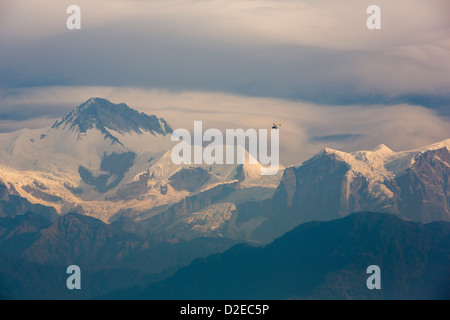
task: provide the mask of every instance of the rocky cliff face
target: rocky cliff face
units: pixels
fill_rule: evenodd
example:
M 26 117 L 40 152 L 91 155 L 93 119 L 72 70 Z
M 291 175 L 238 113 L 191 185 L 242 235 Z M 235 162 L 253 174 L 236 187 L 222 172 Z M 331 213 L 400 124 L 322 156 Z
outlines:
M 438 220 L 450 220 L 450 152 L 446 147 L 440 149 L 426 152 L 418 156 L 414 164 L 409 168 L 405 174 L 398 177 L 395 180 L 400 191 L 398 199 L 399 207 L 399 211 L 403 217 L 412 220 L 427 222 Z
M 308 162 L 298 168 L 292 167 L 287 168 L 279 187 L 275 193 L 273 201 L 275 207 L 282 208 L 286 208 L 289 213 L 293 214 L 292 217 L 298 223 L 309 220 L 316 220 L 333 219 L 339 217 L 339 212 L 335 209 L 341 207 L 342 185 L 349 168 L 347 164 L 339 160 L 332 154 L 326 154 Z M 298 215 L 299 208 L 303 213 Z
M 130 230 L 135 231 L 138 229 L 147 233 L 157 240 L 164 240 L 175 241 L 192 239 L 197 237 L 210 236 L 220 237 L 221 233 L 225 233 L 230 219 L 235 207 L 232 203 L 228 203 L 221 205 L 217 203 L 231 193 L 239 189 L 239 181 L 234 183 L 222 184 L 186 198 L 179 202 L 166 208 L 160 209 L 160 212 L 156 214 L 151 211 L 141 214 L 143 221 L 129 224 Z M 119 221 L 115 223 L 126 223 L 123 221 Z M 127 220 L 126 216 L 120 219 Z M 151 216 L 148 219 L 145 215 Z
M 0 201 L 8 201 L 9 199 L 9 191 L 8 189 L 0 179 Z
M 378 163 L 369 161 L 366 168 L 339 153 L 325 152 L 298 167 L 291 167 L 287 169 L 273 200 L 275 206 L 291 212 L 298 221 L 335 219 L 359 211 L 375 211 L 395 214 L 403 218 L 423 222 L 429 222 L 437 220 L 450 220 L 449 208 L 450 190 L 449 186 L 450 164 L 450 150 L 446 147 L 436 149 L 421 151 L 412 154 L 402 155 L 391 153 Z M 393 163 L 408 160 L 410 164 L 405 168 L 395 168 Z
M 14 217 L 18 215 L 22 215 L 29 212 L 32 212 L 38 215 L 40 215 L 50 220 L 56 219 L 56 211 L 52 208 L 46 207 L 42 205 L 38 204 L 33 204 L 26 199 L 19 196 L 17 192 L 12 185 L 8 188 L 0 179 L 0 218 L 5 217 Z

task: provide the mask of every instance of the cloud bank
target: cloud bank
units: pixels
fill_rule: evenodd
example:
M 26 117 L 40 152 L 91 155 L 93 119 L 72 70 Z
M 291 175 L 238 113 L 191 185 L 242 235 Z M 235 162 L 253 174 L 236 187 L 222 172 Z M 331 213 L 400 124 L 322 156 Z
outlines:
M 26 127 L 39 127 L 50 126 L 56 119 L 91 97 L 104 97 L 115 103 L 123 102 L 139 111 L 165 118 L 174 129 L 179 128 L 193 129 L 193 121 L 202 119 L 204 130 L 209 128 L 228 129 L 269 129 L 273 122 L 282 123 L 280 134 L 281 161 L 283 165 L 299 164 L 326 147 L 334 148 L 346 151 L 369 150 L 380 144 L 384 144 L 396 151 L 416 148 L 449 138 L 450 122 L 448 118 L 438 116 L 434 111 L 423 107 L 403 104 L 387 106 L 383 105 L 361 106 L 357 105 L 345 106 L 330 106 L 283 99 L 250 97 L 223 93 L 191 91 L 178 92 L 163 90 L 154 90 L 126 87 L 48 87 L 17 90 L 12 94 L 0 93 L 0 104 L 6 106 L 11 112 L 10 117 L 14 119 L 12 110 L 19 110 L 17 114 L 32 114 L 35 119 L 29 118 L 22 121 L 0 120 L 0 131 L 9 131 Z
M 158 88 L 173 90 L 218 91 L 246 95 L 308 100 L 323 103 L 372 102 L 377 103 L 399 95 L 445 95 L 450 98 L 448 83 L 450 72 L 450 22 L 448 15 L 450 4 L 447 0 L 377 0 L 382 12 L 382 30 L 372 32 L 366 28 L 367 8 L 373 2 L 366 0 L 251 0 L 175 0 L 159 1 L 123 0 L 77 1 L 82 13 L 82 30 L 68 31 L 65 25 L 67 7 L 72 1 L 42 1 L 6 0 L 1 3 L 0 18 L 0 86 L 7 88 L 46 86 L 116 86 Z

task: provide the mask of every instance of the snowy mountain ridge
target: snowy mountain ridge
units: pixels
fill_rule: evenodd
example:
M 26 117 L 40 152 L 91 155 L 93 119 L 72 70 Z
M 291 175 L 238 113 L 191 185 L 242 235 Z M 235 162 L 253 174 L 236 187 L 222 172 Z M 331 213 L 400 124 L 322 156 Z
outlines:
M 32 130 L 27 129 L 0 135 L 0 180 L 30 202 L 52 207 L 62 214 L 74 211 L 99 218 L 106 221 L 121 210 L 146 211 L 155 206 L 164 206 L 179 202 L 187 196 L 209 189 L 221 184 L 240 180 L 245 187 L 268 185 L 275 190 L 282 173 L 274 177 L 262 177 L 253 175 L 262 165 L 175 165 L 171 158 L 171 151 L 176 142 L 171 141 L 172 128 L 166 121 L 153 115 L 150 116 L 132 109 L 125 104 L 114 104 L 105 99 L 91 98 L 57 121 L 52 127 Z
M 450 150 L 450 139 L 446 139 L 446 140 L 416 149 L 397 152 L 392 150 L 384 144 L 379 145 L 375 149 L 367 151 L 345 152 L 328 148 L 326 148 L 311 159 L 319 157 L 325 154 L 335 155 L 340 160 L 345 162 L 354 170 L 363 173 L 373 173 L 381 170 L 387 172 L 389 176 L 396 175 L 404 173 L 406 169 L 414 164 L 417 157 L 425 152 L 445 148 Z
M 369 192 L 376 194 L 376 196 L 384 196 L 391 199 L 394 195 L 390 189 L 384 186 L 384 182 L 394 179 L 397 176 L 404 174 L 408 169 L 412 167 L 419 156 L 426 152 L 445 148 L 450 151 L 450 138 L 446 140 L 427 146 L 411 150 L 396 152 L 392 150 L 384 144 L 379 145 L 375 149 L 368 151 L 358 151 L 349 153 L 328 148 L 319 153 L 309 161 L 313 161 L 316 159 L 325 155 L 335 156 L 337 160 L 344 162 L 348 165 L 349 169 L 346 175 L 346 179 L 345 183 L 348 189 L 354 178 L 359 177 L 364 177 L 369 183 Z M 346 192 L 346 198 L 350 196 L 350 192 Z

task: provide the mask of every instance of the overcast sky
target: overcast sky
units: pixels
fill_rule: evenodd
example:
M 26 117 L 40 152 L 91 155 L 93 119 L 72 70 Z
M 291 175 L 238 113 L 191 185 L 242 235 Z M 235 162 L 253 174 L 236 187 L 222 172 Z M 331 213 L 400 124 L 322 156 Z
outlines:
M 188 126 L 191 119 L 210 121 L 218 126 L 233 127 L 246 125 L 265 126 L 274 121 L 287 123 L 282 132 L 299 147 L 285 159 L 302 159 L 324 145 L 336 146 L 343 149 L 370 148 L 377 143 L 384 143 L 398 149 L 414 147 L 449 137 L 450 93 L 450 1 L 444 0 L 342 0 L 245 0 L 157 0 L 102 0 L 98 1 L 2 0 L 0 4 L 0 132 L 44 126 L 92 96 L 109 98 L 113 102 L 124 102 L 136 109 L 166 117 L 173 127 Z M 81 7 L 81 30 L 66 29 L 67 8 L 72 3 Z M 367 6 L 377 4 L 381 9 L 381 30 L 367 30 Z

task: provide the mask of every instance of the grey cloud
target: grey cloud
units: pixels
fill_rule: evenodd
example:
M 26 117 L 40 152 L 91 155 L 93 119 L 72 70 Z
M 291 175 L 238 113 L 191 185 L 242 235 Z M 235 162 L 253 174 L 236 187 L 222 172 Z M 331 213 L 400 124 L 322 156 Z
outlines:
M 374 147 L 381 142 L 396 150 L 415 147 L 448 137 L 449 128 L 446 116 L 450 116 L 450 90 L 448 86 L 450 45 L 448 40 L 450 21 L 444 12 L 450 7 L 447 0 L 421 0 L 377 1 L 382 9 L 382 31 L 370 32 L 365 28 L 366 10 L 371 0 L 319 1 L 264 0 L 250 1 L 226 0 L 141 1 L 121 0 L 77 1 L 82 10 L 82 29 L 74 32 L 65 29 L 66 7 L 72 2 L 5 0 L 0 15 L 0 103 L 0 130 L 6 131 L 21 127 L 34 127 L 62 114 L 91 97 L 104 97 L 165 118 L 174 126 L 189 128 L 194 120 L 204 120 L 206 125 L 219 128 L 244 127 L 265 128 L 274 121 L 283 123 L 285 163 L 296 163 L 325 146 L 349 150 Z M 440 115 L 415 105 L 422 105 L 439 111 Z
M 365 7 L 370 2 L 349 0 L 343 2 L 329 1 L 257 1 L 247 2 L 231 1 L 199 2 L 194 6 L 191 1 L 133 1 L 117 0 L 110 2 L 79 2 L 83 15 L 83 29 L 75 32 L 65 30 L 64 19 L 66 15 L 62 3 L 49 9 L 47 23 L 39 24 L 25 6 L 21 10 L 12 10 L 17 19 L 23 13 L 40 32 L 32 32 L 33 27 L 9 28 L 0 33 L 0 37 L 8 44 L 0 50 L 0 85 L 6 88 L 46 86 L 126 86 L 180 90 L 220 91 L 245 95 L 306 100 L 318 103 L 335 104 L 369 104 L 411 102 L 417 97 L 446 97 L 443 106 L 450 106 L 448 79 L 450 73 L 448 35 L 450 24 L 439 8 L 445 6 L 444 2 L 436 0 L 426 4 L 419 1 L 380 1 L 383 11 L 383 28 L 380 33 L 369 33 L 365 28 Z M 14 38 L 20 32 L 30 37 Z M 421 15 L 419 19 L 409 19 L 412 14 Z M 12 22 L 2 22 L 7 26 L 17 26 Z
M 12 132 L 23 129 L 38 129 L 51 126 L 55 121 L 57 119 L 45 118 L 36 118 L 25 120 L 20 121 L 16 121 L 4 120 L 0 118 L 0 133 L 7 133 Z
M 360 138 L 364 135 L 358 134 L 347 134 L 343 133 L 345 134 L 339 134 L 320 136 L 314 136 L 309 139 L 313 142 L 326 142 L 326 143 L 330 142 L 334 142 Z
M 51 106 L 44 104 L 40 104 L 38 103 L 31 106 L 29 105 L 18 105 L 8 106 L 2 105 L 0 112 L 0 120 L 5 121 L 21 121 L 33 119 L 38 118 L 57 118 L 61 116 L 72 108 L 74 106 L 63 105 L 59 105 Z

